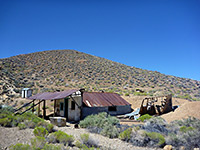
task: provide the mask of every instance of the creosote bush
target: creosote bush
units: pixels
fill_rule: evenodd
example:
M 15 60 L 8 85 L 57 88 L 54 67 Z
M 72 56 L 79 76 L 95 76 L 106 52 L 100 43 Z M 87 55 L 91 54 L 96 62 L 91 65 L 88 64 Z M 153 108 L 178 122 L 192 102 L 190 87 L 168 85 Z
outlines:
M 59 143 L 63 143 L 64 145 L 68 144 L 66 145 L 72 145 L 73 140 L 74 142 L 74 137 L 71 135 L 69 135 L 64 132 L 59 130 L 60 131 L 57 131 L 53 133 L 50 134 L 47 139 L 49 141 L 47 142 L 53 143 L 57 143 L 55 142 Z
M 151 118 L 153 117 L 148 114 L 146 114 L 141 116 L 136 120 L 139 120 L 143 122 L 146 120 L 150 119 Z
M 119 134 L 119 138 L 124 141 L 129 141 L 131 137 L 132 128 L 129 128 Z
M 149 137 L 151 141 L 153 141 L 158 142 L 156 143 L 158 147 L 159 145 L 159 147 L 163 145 L 164 145 L 165 141 L 165 140 L 164 136 L 159 133 L 155 132 L 145 132 L 145 134 Z
M 15 145 L 13 145 L 8 148 L 11 150 L 30 150 L 31 148 L 31 146 L 27 144 L 18 143 Z
M 76 145 L 80 147 L 78 148 L 83 147 L 84 147 L 84 145 L 90 148 L 93 147 L 98 147 L 98 145 L 97 141 L 93 140 L 90 136 L 89 134 L 85 133 L 83 134 L 81 134 L 80 137 L 81 138 L 80 142 L 78 141 L 76 141 Z
M 35 136 L 37 136 L 46 137 L 48 133 L 48 131 L 44 128 L 40 126 L 41 127 L 36 127 L 33 132 Z
M 118 137 L 119 133 L 118 129 L 117 129 L 116 125 L 119 124 L 119 120 L 115 117 L 113 117 L 104 112 L 96 115 L 92 115 L 88 116 L 83 120 L 80 123 L 80 127 L 89 129 L 89 131 L 101 134 L 108 137 L 113 138 Z
M 46 122 L 42 119 L 38 117 L 32 113 L 31 112 L 27 112 L 21 115 L 14 115 L 11 111 L 10 113 L 7 109 L 1 110 L 0 108 L 0 125 L 4 127 L 14 127 L 18 126 L 20 130 L 21 129 L 30 128 L 34 129 L 37 126 L 41 126 L 45 128 L 48 132 L 52 132 L 54 127 L 53 125 Z
M 46 139 L 45 138 L 40 136 L 36 136 L 35 138 L 31 139 L 31 144 L 34 150 L 35 149 L 42 149 L 44 146 L 46 142 Z

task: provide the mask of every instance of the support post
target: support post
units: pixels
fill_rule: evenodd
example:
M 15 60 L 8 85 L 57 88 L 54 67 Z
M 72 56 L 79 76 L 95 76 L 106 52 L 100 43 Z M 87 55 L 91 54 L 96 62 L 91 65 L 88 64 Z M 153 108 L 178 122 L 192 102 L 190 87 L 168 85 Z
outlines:
M 56 116 L 55 112 L 56 106 L 56 100 L 54 100 L 54 118 Z
M 38 105 L 38 118 L 40 114 L 40 103 Z M 40 100 L 38 101 L 40 102 Z
M 34 101 L 36 100 L 33 100 L 33 102 L 32 113 L 34 113 Z
M 43 118 L 47 117 L 46 116 L 46 105 L 45 107 L 46 103 L 45 105 L 46 101 L 44 99 L 43 101 Z

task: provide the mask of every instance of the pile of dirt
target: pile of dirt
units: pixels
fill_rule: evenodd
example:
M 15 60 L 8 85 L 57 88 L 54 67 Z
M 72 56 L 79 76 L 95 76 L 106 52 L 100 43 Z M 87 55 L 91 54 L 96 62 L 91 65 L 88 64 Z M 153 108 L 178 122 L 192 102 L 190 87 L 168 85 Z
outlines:
M 193 117 L 200 119 L 200 101 L 193 102 L 189 102 L 189 101 L 181 105 L 173 112 L 168 113 L 161 116 L 161 117 L 165 119 L 168 123 L 173 121 L 176 120 L 180 120 L 184 118 Z

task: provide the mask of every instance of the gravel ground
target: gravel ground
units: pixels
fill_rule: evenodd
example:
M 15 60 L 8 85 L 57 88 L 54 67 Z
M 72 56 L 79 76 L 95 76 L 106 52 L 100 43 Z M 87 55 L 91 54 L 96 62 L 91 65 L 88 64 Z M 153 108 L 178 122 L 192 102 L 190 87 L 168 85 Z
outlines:
M 33 133 L 33 129 L 31 129 L 19 130 L 18 127 L 9 128 L 1 127 L 0 128 L 0 149 L 7 149 L 9 146 L 14 145 L 18 143 L 30 144 L 31 138 L 34 138 L 35 137 Z
M 102 148 L 100 149 L 111 150 L 156 150 L 151 148 L 137 147 L 132 145 L 126 142 L 122 141 L 119 139 L 111 139 L 107 137 L 105 137 L 101 135 L 93 133 L 90 133 L 85 129 L 76 129 L 72 127 L 60 127 L 56 129 L 60 130 L 66 132 L 66 133 L 74 136 L 76 140 L 80 140 L 80 135 L 84 133 L 89 133 L 91 140 L 92 139 Z
M 4 149 L 2 150 L 8 149 L 9 146 L 14 145 L 18 143 L 21 143 L 30 144 L 31 138 L 34 138 L 33 129 L 31 129 L 19 130 L 17 127 L 11 128 L 0 127 L 0 149 Z M 156 150 L 151 148 L 136 147 L 128 143 L 122 141 L 118 139 L 112 139 L 99 135 L 100 134 L 89 133 L 90 134 L 90 138 L 94 140 L 103 150 Z M 74 136 L 75 137 L 75 141 L 80 140 L 80 134 L 87 133 L 87 130 L 83 129 L 76 129 L 71 126 L 67 127 L 55 127 L 56 130 L 60 130 L 66 132 L 66 133 Z M 78 149 L 76 148 L 69 148 L 72 149 Z

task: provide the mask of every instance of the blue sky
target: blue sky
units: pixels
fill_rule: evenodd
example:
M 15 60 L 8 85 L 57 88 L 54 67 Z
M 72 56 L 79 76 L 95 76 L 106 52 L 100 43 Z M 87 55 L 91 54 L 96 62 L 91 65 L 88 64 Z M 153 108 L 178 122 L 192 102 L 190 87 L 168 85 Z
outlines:
M 74 49 L 86 53 L 105 58 L 131 66 L 149 70 L 157 71 L 165 74 L 194 79 L 200 81 L 200 0 L 84 0 L 80 1 L 76 0 L 33 0 L 0 0 L 0 58 L 4 58 L 20 54 L 25 54 L 40 51 L 62 49 Z

